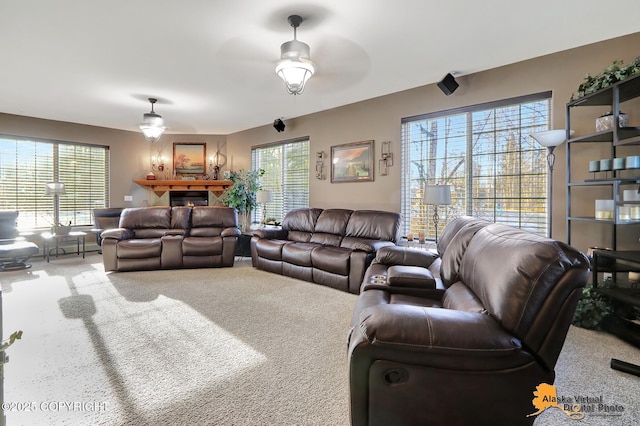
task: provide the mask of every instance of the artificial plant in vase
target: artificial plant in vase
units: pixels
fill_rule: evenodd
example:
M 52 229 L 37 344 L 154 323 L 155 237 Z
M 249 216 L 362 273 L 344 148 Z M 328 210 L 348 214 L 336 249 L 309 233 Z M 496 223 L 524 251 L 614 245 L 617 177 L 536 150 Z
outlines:
M 243 231 L 248 231 L 250 228 L 250 214 L 252 210 L 257 207 L 256 193 L 261 187 L 259 179 L 266 172 L 262 169 L 256 170 L 246 170 L 242 169 L 236 172 L 231 172 L 229 180 L 233 183 L 224 193 L 221 198 L 221 202 L 228 206 L 236 209 L 239 215 L 239 228 Z

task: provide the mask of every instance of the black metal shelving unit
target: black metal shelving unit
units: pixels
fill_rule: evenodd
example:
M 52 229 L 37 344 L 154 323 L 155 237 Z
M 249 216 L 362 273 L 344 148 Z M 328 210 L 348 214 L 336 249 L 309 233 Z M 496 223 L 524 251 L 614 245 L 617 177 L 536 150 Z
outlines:
M 589 143 L 608 144 L 610 158 L 615 158 L 619 147 L 638 146 L 638 155 L 640 155 L 640 127 L 620 127 L 620 105 L 640 96 L 640 74 L 578 99 L 566 103 L 566 129 L 567 133 L 566 156 L 567 186 L 567 208 L 566 215 L 567 243 L 572 244 L 572 224 L 578 222 L 599 224 L 610 227 L 611 250 L 593 250 L 592 277 L 594 288 L 620 305 L 629 307 L 631 311 L 640 308 L 640 285 L 623 281 L 621 272 L 640 271 L 640 251 L 618 251 L 617 233 L 621 229 L 638 231 L 639 220 L 620 220 L 620 206 L 640 204 L 640 202 L 623 201 L 621 195 L 624 188 L 635 189 L 640 186 L 640 169 L 635 169 L 635 174 L 627 169 L 623 172 L 634 176 L 621 177 L 622 171 L 611 171 L 611 178 L 595 179 L 576 181 L 572 180 L 571 151 Z M 580 191 L 588 191 L 590 187 L 610 188 L 611 197 L 614 201 L 613 218 L 605 220 L 577 215 L 572 212 L 572 198 L 585 193 Z M 587 106 L 603 106 L 611 109 L 614 117 L 613 129 L 571 137 L 571 116 L 574 109 Z M 640 347 L 640 325 L 625 318 L 612 318 L 604 324 L 608 331 L 633 344 Z M 597 288 L 598 274 L 604 272 L 611 272 L 614 285 L 610 288 Z M 597 265 L 606 262 L 607 267 Z

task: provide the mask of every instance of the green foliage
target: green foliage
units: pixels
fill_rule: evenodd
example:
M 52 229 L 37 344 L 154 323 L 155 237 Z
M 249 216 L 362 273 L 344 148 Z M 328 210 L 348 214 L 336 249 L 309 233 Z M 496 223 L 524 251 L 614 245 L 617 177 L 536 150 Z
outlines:
M 614 311 L 611 300 L 594 289 L 590 280 L 583 290 L 583 295 L 581 299 L 578 303 L 576 311 L 571 324 L 582 328 L 600 330 L 602 321 L 606 317 L 612 315 Z M 611 279 L 607 279 L 603 283 L 599 283 L 599 288 L 607 288 L 612 286 Z
M 236 208 L 237 212 L 243 214 L 249 212 L 257 206 L 256 196 L 257 192 L 261 187 L 259 180 L 261 176 L 266 172 L 262 169 L 258 170 L 246 170 L 242 169 L 237 172 L 231 172 L 230 180 L 233 182 L 232 186 L 225 191 L 221 198 L 221 202 L 230 207 Z
M 622 60 L 615 60 L 599 74 L 595 76 L 591 76 L 588 72 L 586 75 L 583 83 L 578 86 L 578 98 L 607 87 L 617 82 L 625 79 L 633 75 L 640 73 L 640 57 L 638 57 L 633 60 L 631 64 L 627 66 L 624 65 Z M 571 100 L 574 100 L 574 95 L 572 95 Z
M 0 351 L 4 351 L 5 350 L 13 344 L 16 342 L 14 341 L 21 339 L 22 337 L 23 332 L 21 331 L 16 331 L 10 335 L 10 338 L 3 341 L 1 346 L 0 347 Z

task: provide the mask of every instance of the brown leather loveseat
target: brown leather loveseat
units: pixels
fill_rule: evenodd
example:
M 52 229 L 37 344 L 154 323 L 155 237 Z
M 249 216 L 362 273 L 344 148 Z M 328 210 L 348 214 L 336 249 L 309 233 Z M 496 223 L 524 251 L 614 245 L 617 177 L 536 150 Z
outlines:
M 511 425 L 532 424 L 537 410 L 532 403 L 537 386 L 542 383 L 553 384 L 555 376 L 554 369 L 579 299 L 589 276 L 589 262 L 584 254 L 563 243 L 508 226 L 465 217 L 454 220 L 446 227 L 438 244 L 438 254 L 395 247 L 381 249 L 365 276 L 354 312 L 348 348 L 352 425 Z
M 217 207 L 198 206 L 194 207 L 152 207 L 126 208 L 121 213 L 118 228 L 104 231 L 101 235 L 104 266 L 106 271 L 120 271 L 212 267 L 231 267 L 234 263 L 234 253 L 240 231 L 237 227 L 237 213 L 235 209 L 226 207 Z
M 289 211 L 282 222 L 282 229 L 266 229 L 254 230 L 251 242 L 251 250 L 253 266 L 259 269 L 324 285 L 357 294 L 366 269 L 374 258 L 377 250 L 389 246 L 395 246 L 398 240 L 402 217 L 401 213 L 370 210 L 362 210 L 302 208 Z

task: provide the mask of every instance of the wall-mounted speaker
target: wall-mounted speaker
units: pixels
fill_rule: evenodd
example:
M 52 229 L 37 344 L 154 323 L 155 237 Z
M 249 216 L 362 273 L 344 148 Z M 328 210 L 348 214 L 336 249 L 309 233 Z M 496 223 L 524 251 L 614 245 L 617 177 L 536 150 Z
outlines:
M 275 119 L 277 120 L 274 120 L 273 126 L 277 131 L 278 132 L 283 132 L 285 128 L 285 126 L 284 122 L 280 119 Z
M 442 91 L 447 96 L 452 94 L 459 86 L 459 85 L 455 80 L 454 76 L 449 72 L 441 81 L 436 84 Z

